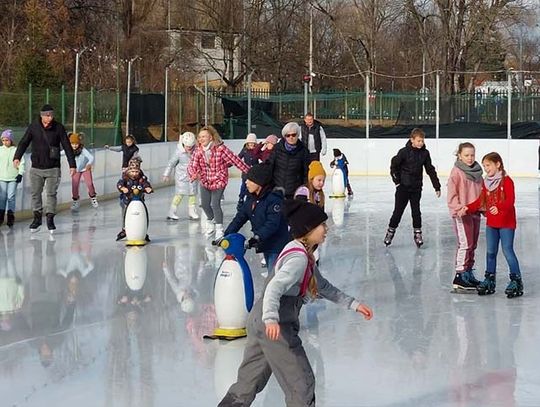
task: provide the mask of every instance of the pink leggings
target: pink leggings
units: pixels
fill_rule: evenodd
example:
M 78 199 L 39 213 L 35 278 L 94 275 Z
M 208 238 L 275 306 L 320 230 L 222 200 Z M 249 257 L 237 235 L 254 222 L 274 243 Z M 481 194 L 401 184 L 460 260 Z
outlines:
M 79 187 L 81 176 L 84 180 L 88 190 L 89 197 L 95 197 L 96 193 L 95 188 L 93 184 L 93 179 L 91 170 L 87 170 L 83 172 L 76 172 L 72 177 L 72 196 L 73 200 L 79 200 Z

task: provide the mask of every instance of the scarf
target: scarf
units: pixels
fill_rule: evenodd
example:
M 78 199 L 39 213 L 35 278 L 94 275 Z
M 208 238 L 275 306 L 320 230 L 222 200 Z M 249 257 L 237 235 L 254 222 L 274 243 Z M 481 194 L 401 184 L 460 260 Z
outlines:
M 497 189 L 502 180 L 503 176 L 503 175 L 502 171 L 499 171 L 491 177 L 487 176 L 486 177 L 484 181 L 485 188 L 489 191 L 493 191 Z
M 284 148 L 285 146 L 286 151 L 290 152 L 294 151 L 297 147 L 297 144 L 293 145 L 285 141 L 284 144 Z
M 454 165 L 465 173 L 466 178 L 476 183 L 481 182 L 482 178 L 483 171 L 479 163 L 475 161 L 472 166 L 469 166 L 460 160 L 456 160 Z
M 211 153 L 211 149 L 215 143 L 211 142 L 205 147 L 206 146 L 202 146 L 204 154 L 205 160 L 208 164 L 210 161 Z

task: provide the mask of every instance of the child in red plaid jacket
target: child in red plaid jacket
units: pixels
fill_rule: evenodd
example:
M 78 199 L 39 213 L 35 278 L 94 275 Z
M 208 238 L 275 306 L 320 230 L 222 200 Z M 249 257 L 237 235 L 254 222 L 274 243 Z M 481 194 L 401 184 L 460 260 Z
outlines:
M 199 146 L 192 155 L 188 168 L 188 172 L 191 180 L 199 179 L 201 188 L 200 189 L 201 205 L 207 217 L 206 234 L 210 238 L 215 233 L 215 240 L 220 239 L 223 235 L 223 213 L 221 207 L 221 198 L 228 181 L 228 168 L 233 164 L 244 173 L 247 173 L 249 166 L 226 146 L 223 142 L 216 129 L 211 126 L 206 126 L 201 129 L 198 135 Z

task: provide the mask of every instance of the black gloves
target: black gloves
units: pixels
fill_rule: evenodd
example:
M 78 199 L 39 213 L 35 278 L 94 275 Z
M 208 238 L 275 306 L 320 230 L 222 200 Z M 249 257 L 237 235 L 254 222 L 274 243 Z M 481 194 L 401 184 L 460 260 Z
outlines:
M 258 236 L 254 236 L 252 237 L 244 243 L 245 250 L 246 249 L 256 248 L 257 247 L 259 243 L 259 239 Z
M 23 176 L 20 174 L 19 173 L 16 177 L 16 183 L 18 183 L 22 182 Z

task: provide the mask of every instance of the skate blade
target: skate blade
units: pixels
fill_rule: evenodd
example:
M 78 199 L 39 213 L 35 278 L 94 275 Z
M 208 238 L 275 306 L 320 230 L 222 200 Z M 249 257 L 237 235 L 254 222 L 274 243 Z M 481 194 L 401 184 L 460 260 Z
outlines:
M 30 229 L 31 234 L 32 233 L 36 233 L 40 231 L 41 227 L 38 227 L 34 229 Z
M 176 218 L 167 217 L 166 220 L 169 221 L 175 222 L 179 220 L 179 218 L 174 219 Z
M 451 293 L 462 294 L 475 294 L 477 293 L 477 289 L 475 287 L 467 288 L 462 287 L 454 285 L 453 286 L 451 292 Z

